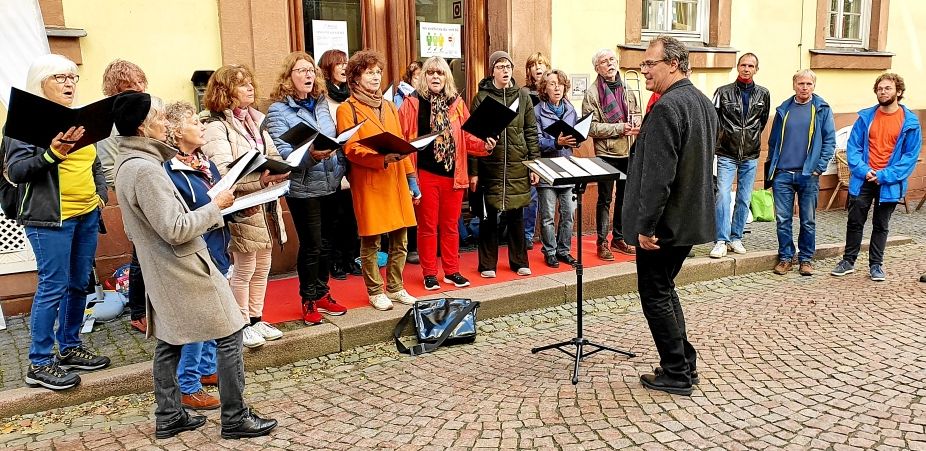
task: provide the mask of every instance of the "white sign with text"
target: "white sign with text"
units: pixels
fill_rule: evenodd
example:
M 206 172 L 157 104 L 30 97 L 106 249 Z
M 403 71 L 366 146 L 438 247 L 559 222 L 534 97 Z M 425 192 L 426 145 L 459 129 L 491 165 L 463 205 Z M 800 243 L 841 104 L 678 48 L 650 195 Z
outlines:
M 419 30 L 420 52 L 421 57 L 428 57 L 437 56 L 447 58 L 462 58 L 461 24 L 455 24 L 420 22 Z
M 326 51 L 334 49 L 340 50 L 348 54 L 348 45 L 347 22 L 343 21 L 312 20 L 313 49 L 316 60 Z

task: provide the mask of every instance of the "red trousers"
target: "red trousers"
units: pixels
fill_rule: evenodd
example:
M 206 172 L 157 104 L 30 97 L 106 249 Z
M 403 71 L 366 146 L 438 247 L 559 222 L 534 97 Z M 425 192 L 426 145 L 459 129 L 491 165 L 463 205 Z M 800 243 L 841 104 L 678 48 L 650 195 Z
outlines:
M 465 189 L 453 189 L 453 177 L 434 174 L 421 169 L 418 173 L 418 181 L 422 196 L 420 204 L 415 208 L 418 225 L 418 250 L 421 268 L 424 276 L 437 276 L 438 236 L 440 243 L 441 262 L 445 276 L 459 271 L 459 231 L 458 226 Z

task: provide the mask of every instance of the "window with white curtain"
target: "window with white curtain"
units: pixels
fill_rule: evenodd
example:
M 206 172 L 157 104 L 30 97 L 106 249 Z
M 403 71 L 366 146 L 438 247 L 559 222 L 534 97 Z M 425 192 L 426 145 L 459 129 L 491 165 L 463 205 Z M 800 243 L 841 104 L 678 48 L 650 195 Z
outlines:
M 826 45 L 832 47 L 864 47 L 867 43 L 870 24 L 870 18 L 871 0 L 830 0 L 828 15 L 828 24 Z
M 686 41 L 705 41 L 704 35 L 707 28 L 707 0 L 643 0 L 642 27 L 642 34 L 645 40 L 660 34 L 667 34 Z

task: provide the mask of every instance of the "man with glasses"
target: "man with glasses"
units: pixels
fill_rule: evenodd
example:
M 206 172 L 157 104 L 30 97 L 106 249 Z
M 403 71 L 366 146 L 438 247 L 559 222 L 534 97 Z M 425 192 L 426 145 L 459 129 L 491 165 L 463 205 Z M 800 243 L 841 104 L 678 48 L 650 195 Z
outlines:
M 593 56 L 592 62 L 598 77 L 591 87 L 586 90 L 582 105 L 582 116 L 593 114 L 589 134 L 593 142 L 596 155 L 622 172 L 626 174 L 629 151 L 629 137 L 638 134 L 640 124 L 631 123 L 631 113 L 640 113 L 640 103 L 636 96 L 626 91 L 619 74 L 617 57 L 611 49 L 601 49 Z M 614 260 L 611 250 L 632 256 L 635 252 L 633 247 L 627 244 L 622 234 L 621 212 L 626 180 L 599 182 L 596 210 L 597 254 L 600 259 L 608 261 Z M 612 194 L 615 201 L 613 217 L 609 225 Z M 608 239 L 608 232 L 612 233 L 610 243 Z
M 754 82 L 753 77 L 759 67 L 757 55 L 748 52 L 738 59 L 738 76 L 735 82 L 719 87 L 714 94 L 714 103 L 720 123 L 716 146 L 718 195 L 715 212 L 716 218 L 716 243 L 709 255 L 713 258 L 721 258 L 727 254 L 728 247 L 738 254 L 745 254 L 746 250 L 742 242 L 760 150 L 760 137 L 770 114 L 770 96 L 768 90 Z M 734 178 L 737 185 L 736 198 L 731 220 L 730 208 L 731 194 Z
M 625 239 L 637 248 L 636 256 L 638 287 L 643 311 L 652 334 L 660 359 L 660 365 L 653 374 L 641 375 L 641 383 L 647 388 L 682 395 L 691 395 L 693 385 L 699 382 L 696 366 L 696 352 L 687 337 L 685 320 L 674 281 L 692 246 L 710 241 L 714 232 L 712 172 L 712 155 L 715 145 L 718 120 L 710 101 L 684 76 L 689 68 L 688 50 L 684 44 L 672 37 L 660 36 L 650 41 L 641 66 L 647 89 L 662 96 L 646 119 L 630 152 L 627 185 L 623 207 L 623 230 Z
M 864 227 L 869 211 L 874 203 L 869 251 L 869 274 L 872 281 L 884 281 L 883 256 L 888 234 L 890 218 L 897 204 L 906 194 L 907 180 L 915 169 L 922 143 L 921 127 L 917 115 L 900 103 L 904 96 L 905 84 L 902 77 L 893 73 L 884 73 L 875 80 L 874 89 L 879 105 L 861 110 L 849 136 L 846 155 L 850 172 L 846 245 L 843 258 L 831 272 L 833 276 L 843 276 L 855 271 L 854 266 L 860 250 Z

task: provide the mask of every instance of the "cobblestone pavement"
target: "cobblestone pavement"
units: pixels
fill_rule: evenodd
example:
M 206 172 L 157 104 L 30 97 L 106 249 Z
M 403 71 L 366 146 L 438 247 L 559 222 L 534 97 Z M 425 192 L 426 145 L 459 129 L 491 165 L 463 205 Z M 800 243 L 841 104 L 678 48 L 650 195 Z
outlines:
M 130 328 L 126 316 L 106 324 L 98 324 L 93 333 L 83 335 L 86 342 L 91 348 L 111 357 L 113 361 L 113 367 L 148 361 L 153 357 L 154 341 L 145 340 L 144 336 Z M 28 317 L 18 316 L 7 319 L 8 329 L 0 331 L 0 347 L 3 351 L 0 357 L 0 391 L 24 386 L 23 377 L 28 364 L 29 331 Z M 891 235 L 905 235 L 917 238 L 919 242 L 926 242 L 926 209 L 912 214 L 904 214 L 902 208 L 898 208 L 891 222 Z M 844 241 L 845 225 L 845 212 L 841 210 L 817 213 L 817 243 L 840 243 Z M 744 241 L 749 250 L 770 250 L 777 249 L 777 241 L 774 222 L 770 223 L 754 223 L 747 226 L 748 233 Z M 707 256 L 711 248 L 710 244 L 695 247 L 695 253 L 699 256 Z M 282 325 L 283 331 L 303 326 L 296 323 Z M 799 224 L 795 218 L 795 230 Z
M 926 449 L 926 288 L 917 278 L 926 268 L 926 243 L 892 247 L 886 258 L 888 281 L 876 284 L 861 272 L 839 279 L 828 276 L 775 276 L 769 271 L 693 284 L 679 288 L 689 326 L 690 341 L 698 348 L 701 383 L 690 397 L 673 396 L 641 388 L 637 376 L 652 370 L 658 359 L 635 293 L 586 302 L 586 338 L 638 353 L 633 359 L 601 353 L 584 360 L 579 386 L 571 385 L 571 360 L 557 351 L 531 355 L 530 347 L 570 338 L 575 334 L 573 308 L 562 306 L 482 321 L 477 343 L 441 349 L 419 359 L 397 355 L 392 344 L 380 344 L 248 374 L 247 397 L 256 411 L 279 418 L 280 426 L 271 436 L 240 442 L 219 440 L 217 412 L 210 412 L 207 426 L 168 440 L 154 441 L 151 395 L 126 396 L 0 421 L 0 445 L 15 449 L 93 450 L 138 449 L 162 450 L 203 449 L 582 449 Z M 829 268 L 836 259 L 820 261 L 820 268 Z

